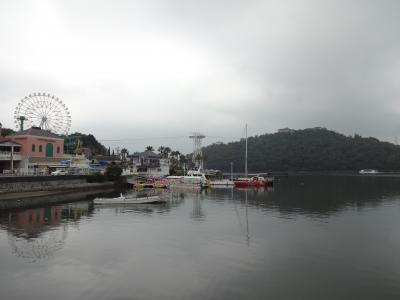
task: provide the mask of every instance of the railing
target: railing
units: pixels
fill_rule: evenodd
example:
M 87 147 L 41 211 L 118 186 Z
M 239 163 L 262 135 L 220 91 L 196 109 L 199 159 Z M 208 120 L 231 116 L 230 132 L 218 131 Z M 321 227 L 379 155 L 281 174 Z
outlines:
M 0 151 L 0 160 L 10 160 L 11 158 L 11 152 L 5 151 Z M 15 151 L 13 155 L 13 160 L 21 160 L 21 155 L 19 153 L 15 153 Z

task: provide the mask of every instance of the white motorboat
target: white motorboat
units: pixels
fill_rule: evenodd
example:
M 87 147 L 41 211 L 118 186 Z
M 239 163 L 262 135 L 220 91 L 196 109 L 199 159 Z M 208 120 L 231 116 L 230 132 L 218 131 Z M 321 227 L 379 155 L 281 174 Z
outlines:
M 93 200 L 94 204 L 153 204 L 164 203 L 167 201 L 166 200 L 157 195 L 158 196 L 138 197 L 127 197 L 122 195 L 122 192 L 119 197 L 111 198 L 96 198 Z
M 379 172 L 377 170 L 373 169 L 363 169 L 359 171 L 359 174 L 378 174 Z
M 166 177 L 169 183 L 171 188 L 178 187 L 197 187 L 204 188 L 209 187 L 210 183 L 209 182 L 203 173 L 199 170 L 189 170 L 186 176 L 170 176 Z
M 220 180 L 216 180 L 210 181 L 210 185 L 213 186 L 220 186 L 222 187 L 227 186 L 234 186 L 234 182 L 231 180 L 227 179 L 224 179 Z

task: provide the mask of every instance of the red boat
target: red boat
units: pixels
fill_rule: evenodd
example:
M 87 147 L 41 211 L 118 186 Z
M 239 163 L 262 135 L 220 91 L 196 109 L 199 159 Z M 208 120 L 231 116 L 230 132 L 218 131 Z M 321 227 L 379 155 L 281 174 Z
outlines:
M 268 180 L 263 177 L 258 176 L 254 176 L 250 178 L 240 178 L 236 180 L 234 180 L 234 186 L 237 187 L 241 188 L 252 187 L 264 187 L 268 186 Z
M 245 178 L 241 178 L 234 180 L 234 186 L 238 188 L 246 188 L 251 187 L 255 188 L 266 187 L 268 186 L 268 179 L 260 176 L 253 176 L 249 178 L 247 176 L 248 172 L 247 163 L 247 125 L 246 123 L 245 130 L 246 137 L 245 140 L 245 172 L 246 176 Z M 271 183 L 273 182 L 272 180 Z

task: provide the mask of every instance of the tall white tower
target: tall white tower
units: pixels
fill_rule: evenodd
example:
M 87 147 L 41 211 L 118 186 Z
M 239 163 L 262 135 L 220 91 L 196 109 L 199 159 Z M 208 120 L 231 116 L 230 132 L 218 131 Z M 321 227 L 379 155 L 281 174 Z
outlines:
M 189 136 L 189 138 L 193 139 L 193 143 L 194 147 L 193 152 L 192 161 L 197 168 L 203 168 L 203 156 L 201 148 L 202 139 L 206 138 L 205 137 L 205 135 L 198 132 L 193 132 L 192 135 Z

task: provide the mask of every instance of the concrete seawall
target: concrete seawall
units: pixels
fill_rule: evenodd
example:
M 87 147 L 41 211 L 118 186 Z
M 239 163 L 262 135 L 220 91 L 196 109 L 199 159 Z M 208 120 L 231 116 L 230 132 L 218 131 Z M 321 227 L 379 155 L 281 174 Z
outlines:
M 82 200 L 85 195 L 97 194 L 101 192 L 112 191 L 115 187 L 114 182 L 88 183 L 85 176 L 61 176 L 59 177 L 49 176 L 39 177 L 0 177 L 0 209 L 6 209 L 22 207 L 28 207 L 38 205 L 44 205 L 61 202 Z
M 85 176 L 61 176 L 57 177 L 53 176 L 39 176 L 37 177 L 33 176 L 31 177 L 0 177 L 0 199 L 2 194 L 7 193 L 22 192 L 43 191 L 47 191 L 63 189 L 80 189 L 97 187 L 102 186 L 111 186 L 114 184 L 111 182 L 93 183 L 88 183 Z
M 103 186 L 98 189 L 75 191 L 54 191 L 23 193 L 14 193 L 14 198 L 2 199 L 0 198 L 0 210 L 4 210 L 22 208 L 26 208 L 56 204 L 78 201 L 84 201 L 89 199 L 93 199 L 97 195 L 107 193 L 111 193 L 116 190 L 113 188 L 108 188 Z

